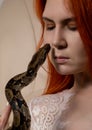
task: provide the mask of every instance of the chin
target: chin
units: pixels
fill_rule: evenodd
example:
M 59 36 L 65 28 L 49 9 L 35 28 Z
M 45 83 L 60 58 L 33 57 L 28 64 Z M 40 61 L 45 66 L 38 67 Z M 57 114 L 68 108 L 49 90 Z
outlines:
M 64 75 L 71 75 L 73 73 L 67 72 L 58 71 L 59 74 Z
M 78 73 L 76 70 L 72 70 L 68 68 L 62 69 L 64 68 L 60 69 L 62 68 L 57 68 L 55 67 L 56 70 L 59 74 L 64 75 L 75 75 L 73 74 Z
M 83 72 L 83 66 L 82 68 L 77 66 L 72 66 L 66 65 L 58 66 L 54 64 L 53 65 L 54 67 L 57 72 L 62 75 L 73 75 L 77 74 L 81 72 Z
M 58 73 L 62 75 L 68 75 L 73 74 L 71 72 L 66 70 L 62 70 L 55 68 Z

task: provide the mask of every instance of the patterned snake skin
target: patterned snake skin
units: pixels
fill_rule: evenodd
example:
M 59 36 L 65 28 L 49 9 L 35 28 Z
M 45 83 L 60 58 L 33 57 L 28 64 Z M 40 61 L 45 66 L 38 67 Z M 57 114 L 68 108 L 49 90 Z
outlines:
M 50 50 L 50 45 L 48 44 L 46 44 L 41 48 L 33 55 L 32 59 L 27 68 L 27 71 L 17 75 L 10 79 L 5 88 L 5 94 L 8 101 L 12 108 L 13 112 L 13 121 L 12 126 L 7 129 L 8 130 L 29 130 L 30 128 L 31 118 L 29 110 L 27 104 L 23 98 L 21 92 L 20 92 L 22 88 L 26 86 L 34 80 L 37 74 L 37 72 L 40 67 L 44 62 L 48 53 Z

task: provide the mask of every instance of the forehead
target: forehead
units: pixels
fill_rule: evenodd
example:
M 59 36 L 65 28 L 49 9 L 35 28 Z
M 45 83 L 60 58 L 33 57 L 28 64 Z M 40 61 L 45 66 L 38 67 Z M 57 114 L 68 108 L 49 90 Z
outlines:
M 49 17 L 53 19 L 56 18 L 54 19 L 59 18 L 66 17 L 64 18 L 70 17 L 74 16 L 73 15 L 70 10 L 68 6 L 68 0 L 47 0 L 43 14 L 43 16 Z

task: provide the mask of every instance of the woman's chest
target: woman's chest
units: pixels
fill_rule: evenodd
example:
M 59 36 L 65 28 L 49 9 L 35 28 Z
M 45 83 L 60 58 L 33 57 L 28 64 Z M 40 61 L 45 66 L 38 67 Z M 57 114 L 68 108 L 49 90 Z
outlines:
M 65 129 L 59 129 L 62 130 L 91 130 L 92 128 L 92 119 L 91 121 L 87 119 L 85 117 L 83 118 L 79 119 L 81 118 L 77 119 L 75 119 L 75 118 L 71 120 L 72 119 L 70 119 L 68 124 L 63 128 Z M 58 129 L 57 128 L 57 130 L 58 130 Z
M 77 101 L 75 97 L 73 94 L 65 92 L 61 93 L 63 94 L 50 96 L 45 96 L 40 98 L 34 99 L 31 108 L 31 126 L 31 130 L 91 130 L 92 128 L 92 113 L 90 108 L 90 104 L 88 103 L 84 104 L 85 102 L 86 101 L 81 100 L 80 103 L 78 99 Z
M 92 128 L 92 108 L 91 110 L 92 106 L 91 103 L 88 102 L 90 101 L 80 98 L 79 99 L 74 96 L 72 99 L 73 100 L 70 100 L 68 109 L 62 114 L 61 120 L 63 119 L 64 122 L 68 122 L 67 123 L 63 129 L 59 129 L 62 130 L 91 130 Z M 59 130 L 58 128 L 57 130 Z M 80 99 L 82 100 L 79 100 Z
M 87 112 L 89 113 L 85 112 L 85 114 L 83 111 L 83 113 L 78 110 L 79 111 L 75 111 L 77 112 L 71 110 L 69 112 L 69 109 L 63 113 L 58 120 L 56 124 L 56 129 L 54 130 L 91 130 L 92 128 L 92 112 Z M 72 113 L 70 112 L 72 111 Z
M 58 129 L 57 128 L 57 127 L 59 123 L 58 123 L 59 121 L 63 123 L 60 124 L 63 124 L 59 127 L 63 128 L 65 124 L 66 123 L 62 121 L 64 120 L 59 120 L 61 116 L 62 118 L 62 113 L 68 108 L 68 104 L 69 100 L 72 95 L 70 94 L 68 95 L 65 91 L 63 94 L 59 94 L 54 96 L 45 96 L 42 98 L 38 98 L 34 100 L 33 101 L 31 105 L 31 124 L 32 130 L 60 130 Z

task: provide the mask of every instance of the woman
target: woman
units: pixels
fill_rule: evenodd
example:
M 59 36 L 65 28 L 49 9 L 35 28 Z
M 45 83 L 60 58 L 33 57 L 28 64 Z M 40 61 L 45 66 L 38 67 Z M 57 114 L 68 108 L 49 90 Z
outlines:
M 91 52 L 92 48 L 92 23 L 91 25 L 92 19 L 92 1 L 90 0 L 36 0 L 36 11 L 42 25 L 43 30 L 42 31 L 42 36 L 39 45 L 49 43 L 51 47 L 51 50 L 49 54 L 48 61 L 48 65 L 49 70 L 48 77 L 47 87 L 44 92 L 44 95 L 32 100 L 29 106 L 32 120 L 31 123 L 31 129 L 34 130 L 75 130 L 73 129 L 82 130 L 91 130 L 92 126 L 92 99 L 91 101 L 92 95 L 92 72 L 91 68 L 92 64 L 91 59 L 92 61 L 92 56 Z

